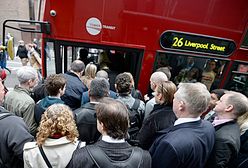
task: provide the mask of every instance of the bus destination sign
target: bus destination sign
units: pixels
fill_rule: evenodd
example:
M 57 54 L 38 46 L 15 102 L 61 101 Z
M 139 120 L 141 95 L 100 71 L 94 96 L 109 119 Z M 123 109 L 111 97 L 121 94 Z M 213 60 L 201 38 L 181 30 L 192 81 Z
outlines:
M 200 35 L 183 33 L 182 32 L 166 31 L 161 36 L 160 40 L 160 44 L 163 49 L 180 50 L 180 51 L 193 52 L 206 53 L 215 55 L 228 56 L 235 50 L 236 46 L 234 42 L 233 41 L 219 38 Z

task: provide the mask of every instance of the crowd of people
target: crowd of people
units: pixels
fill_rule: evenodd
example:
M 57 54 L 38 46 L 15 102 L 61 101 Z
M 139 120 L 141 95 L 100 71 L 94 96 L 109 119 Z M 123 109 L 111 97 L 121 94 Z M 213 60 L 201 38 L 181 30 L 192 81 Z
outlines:
M 13 90 L 6 93 L 1 79 L 0 86 L 0 147 L 0 167 L 14 168 L 19 167 L 55 167 L 90 168 L 101 167 L 158 168 L 167 167 L 180 168 L 191 168 L 218 167 L 223 168 L 248 167 L 248 100 L 246 96 L 237 92 L 220 89 L 209 91 L 209 86 L 199 82 L 192 81 L 188 75 L 188 81 L 180 82 L 177 87 L 170 79 L 170 69 L 165 67 L 157 70 L 150 76 L 150 85 L 152 92 L 152 97 L 142 95 L 135 87 L 133 77 L 130 72 L 124 72 L 117 75 L 114 81 L 114 89 L 110 90 L 110 83 L 108 73 L 103 69 L 97 70 L 97 66 L 90 62 L 86 66 L 82 60 L 76 60 L 71 63 L 70 70 L 63 74 L 53 74 L 47 77 L 43 84 L 38 85 L 40 66 L 25 66 L 29 58 L 23 57 L 22 62 L 23 66 L 17 72 L 19 83 Z M 213 73 L 210 68 L 203 73 Z M 37 52 L 30 48 L 35 53 L 33 56 L 36 60 Z M 20 51 L 18 55 L 22 57 Z

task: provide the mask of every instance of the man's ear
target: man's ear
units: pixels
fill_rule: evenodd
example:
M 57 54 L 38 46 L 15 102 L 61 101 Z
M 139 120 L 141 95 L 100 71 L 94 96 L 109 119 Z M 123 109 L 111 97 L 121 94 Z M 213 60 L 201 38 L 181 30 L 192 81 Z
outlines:
M 233 107 L 234 109 L 233 105 L 229 104 L 225 109 L 226 112 L 230 112 L 233 111 Z
M 179 101 L 179 110 L 182 111 L 185 109 L 185 105 L 184 101 L 180 100 L 182 101 Z

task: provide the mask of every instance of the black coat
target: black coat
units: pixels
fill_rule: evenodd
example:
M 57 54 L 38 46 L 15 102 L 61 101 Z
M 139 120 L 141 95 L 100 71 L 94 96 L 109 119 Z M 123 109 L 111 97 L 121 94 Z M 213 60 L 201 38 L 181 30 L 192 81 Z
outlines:
M 22 59 L 23 58 L 28 58 L 28 54 L 27 56 L 28 52 L 25 46 L 18 46 L 18 47 L 17 51 L 16 56 L 18 56 Z
M 28 128 L 24 122 L 22 118 L 18 117 L 13 114 L 0 120 L 0 158 L 4 164 L 7 168 L 22 168 L 23 166 L 23 147 L 26 142 L 30 142 L 34 140 L 33 136 L 28 132 Z M 7 113 L 6 112 L 6 110 L 1 107 L 0 108 L 0 117 L 3 113 Z M 0 167 L 2 168 L 2 166 L 0 162 Z M 9 114 L 11 112 L 7 112 Z
M 95 104 L 89 103 L 87 103 L 82 106 L 82 107 L 77 109 L 74 111 L 76 120 L 76 124 L 78 129 L 79 135 L 79 139 L 82 141 L 86 142 L 86 144 L 92 144 L 96 142 L 99 139 L 100 135 L 100 134 L 97 129 L 97 122 L 95 108 Z
M 149 149 L 156 138 L 156 133 L 173 125 L 176 119 L 176 117 L 173 111 L 171 106 L 162 105 L 158 104 L 155 104 L 153 109 L 150 114 L 144 121 L 137 137 L 140 146 L 144 149 Z
M 106 155 L 108 158 L 114 162 L 122 161 L 128 161 L 131 156 L 133 147 L 126 142 L 122 143 L 108 143 L 104 141 L 101 140 L 94 144 L 95 145 L 99 147 Z M 74 152 L 71 160 L 68 166 L 66 167 L 73 168 L 97 168 L 90 156 L 85 147 L 79 149 Z M 142 151 L 142 158 L 141 163 L 139 168 L 151 168 L 151 158 L 150 154 L 146 151 Z M 110 165 L 109 164 L 108 168 L 112 168 L 114 166 Z

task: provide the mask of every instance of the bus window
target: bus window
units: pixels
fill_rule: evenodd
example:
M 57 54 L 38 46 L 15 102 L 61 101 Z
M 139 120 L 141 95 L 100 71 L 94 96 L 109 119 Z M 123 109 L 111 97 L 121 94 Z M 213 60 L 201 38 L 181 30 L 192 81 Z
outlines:
M 235 62 L 233 68 L 230 80 L 227 85 L 226 88 L 227 90 L 231 90 L 243 93 L 244 94 L 247 96 L 248 96 L 248 79 L 247 81 L 248 75 L 248 64 Z
M 155 64 L 154 66 L 156 71 L 159 68 L 163 67 L 167 67 L 170 69 L 171 73 L 171 81 L 178 85 L 181 82 L 200 82 L 206 85 L 209 91 L 210 90 L 217 88 L 220 84 L 222 77 L 223 71 L 225 67 L 226 63 L 226 61 L 222 60 L 211 59 L 203 57 L 198 57 L 186 55 L 173 54 L 169 53 L 165 53 L 159 52 L 157 55 Z
M 46 64 L 47 76 L 52 75 L 50 74 L 54 74 L 56 73 L 55 68 L 55 62 L 54 47 L 54 43 L 52 42 L 46 42 L 45 47 L 46 45 L 45 49 L 46 55 Z

